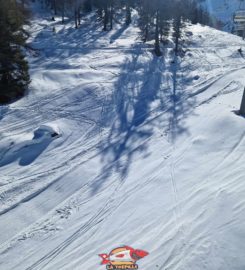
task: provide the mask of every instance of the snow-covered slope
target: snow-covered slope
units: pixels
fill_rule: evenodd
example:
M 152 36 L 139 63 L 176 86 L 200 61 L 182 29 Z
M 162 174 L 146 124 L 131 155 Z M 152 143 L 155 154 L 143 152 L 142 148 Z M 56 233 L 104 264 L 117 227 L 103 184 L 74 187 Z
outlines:
M 234 114 L 239 107 L 245 80 L 245 59 L 236 50 L 245 44 L 240 38 L 205 27 L 189 26 L 186 32 L 185 56 L 174 63 L 170 47 L 165 49 L 165 58 L 156 58 L 148 47 L 137 39 L 139 31 L 135 24 L 127 28 L 120 26 L 108 33 L 102 32 L 100 26 L 84 20 L 80 29 L 75 31 L 71 25 L 61 26 L 59 22 L 51 22 L 43 18 L 35 18 L 31 27 L 32 37 L 30 42 L 38 51 L 31 51 L 29 57 L 32 82 L 30 94 L 14 104 L 1 107 L 0 177 L 0 270 L 79 270 L 104 269 L 97 254 L 107 252 L 121 245 L 128 245 L 149 251 L 149 255 L 139 262 L 140 269 L 199 270 L 245 270 L 245 186 L 244 179 L 245 119 Z M 61 136 L 51 137 L 56 132 Z M 55 24 L 56 33 L 51 32 Z

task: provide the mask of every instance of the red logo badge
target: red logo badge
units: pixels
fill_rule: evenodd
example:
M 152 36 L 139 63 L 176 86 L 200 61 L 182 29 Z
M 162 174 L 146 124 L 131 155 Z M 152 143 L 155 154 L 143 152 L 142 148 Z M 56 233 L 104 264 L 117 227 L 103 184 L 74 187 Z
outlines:
M 119 247 L 114 249 L 108 254 L 99 254 L 99 255 L 102 259 L 101 265 L 106 265 L 106 269 L 110 270 L 111 269 L 138 269 L 138 265 L 135 263 L 139 260 L 143 258 L 149 254 L 149 253 L 143 250 L 133 249 L 132 247 L 126 246 L 122 246 L 124 247 Z

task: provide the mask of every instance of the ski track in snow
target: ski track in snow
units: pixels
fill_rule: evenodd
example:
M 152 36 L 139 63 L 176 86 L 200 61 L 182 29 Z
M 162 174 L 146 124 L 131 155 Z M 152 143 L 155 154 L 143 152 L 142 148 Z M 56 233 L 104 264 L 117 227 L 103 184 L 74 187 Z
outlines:
M 121 31 L 120 27 L 108 33 L 102 32 L 98 25 L 90 26 L 85 21 L 76 32 L 69 23 L 65 26 L 40 18 L 33 22 L 30 44 L 39 50 L 37 54 L 29 57 L 32 80 L 30 93 L 23 99 L 11 105 L 0 108 L 1 137 L 0 148 L 0 217 L 1 238 L 0 249 L 0 270 L 89 269 L 100 268 L 98 254 L 116 246 L 124 244 L 148 250 L 151 254 L 139 263 L 142 269 L 196 270 L 241 269 L 245 267 L 243 252 L 245 193 L 243 166 L 244 162 L 244 119 L 231 112 L 238 108 L 244 84 L 245 62 L 238 54 L 237 49 L 245 44 L 240 38 L 202 26 L 187 26 L 193 34 L 185 45 L 186 55 L 173 64 L 171 48 L 165 48 L 165 60 L 153 56 L 150 46 L 138 40 L 139 31 L 135 24 Z M 43 124 L 58 125 L 61 137 L 50 141 L 41 150 L 42 142 L 35 141 L 34 131 Z M 31 158 L 25 148 L 37 153 Z M 57 29 L 56 35 L 50 32 L 54 24 Z M 29 161 L 21 165 L 23 159 Z

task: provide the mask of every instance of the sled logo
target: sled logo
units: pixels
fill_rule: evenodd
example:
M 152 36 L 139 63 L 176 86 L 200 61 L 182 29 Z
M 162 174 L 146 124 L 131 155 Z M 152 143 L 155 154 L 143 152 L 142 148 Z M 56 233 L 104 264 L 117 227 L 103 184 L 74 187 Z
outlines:
M 106 269 L 108 270 L 115 269 L 138 269 L 138 265 L 135 262 L 143 258 L 149 254 L 148 252 L 141 250 L 131 248 L 133 247 L 126 246 L 122 246 L 124 247 L 119 247 L 114 249 L 108 254 L 99 254 L 99 255 L 102 259 L 101 265 L 106 265 Z

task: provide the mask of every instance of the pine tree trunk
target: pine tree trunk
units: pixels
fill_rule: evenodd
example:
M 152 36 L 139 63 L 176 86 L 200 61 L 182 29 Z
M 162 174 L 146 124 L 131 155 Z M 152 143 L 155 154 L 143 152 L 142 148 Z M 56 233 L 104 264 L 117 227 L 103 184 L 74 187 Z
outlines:
M 97 13 L 100 19 L 104 18 L 103 17 L 103 10 L 100 6 L 100 8 L 98 8 Z
M 75 8 L 74 12 L 75 26 L 76 30 L 78 27 L 78 12 L 76 6 Z
M 180 32 L 181 22 L 181 18 L 179 15 L 176 20 L 178 21 L 176 21 L 175 32 L 175 55 L 177 55 L 179 50 L 179 44 Z
M 114 29 L 113 28 L 113 20 L 114 12 L 113 1 L 111 1 L 110 10 L 110 30 Z
M 62 24 L 64 24 L 64 20 L 65 14 L 64 15 L 65 11 L 65 0 L 62 0 Z
M 84 8 L 86 12 L 91 12 L 92 10 L 92 0 L 86 0 L 84 4 Z
M 78 19 L 78 24 L 80 27 L 81 23 L 81 8 L 79 5 L 78 12 L 78 16 L 77 21 Z
M 145 43 L 148 39 L 149 31 L 149 22 L 148 15 L 145 16 L 147 16 L 146 19 L 144 33 L 144 41 Z
M 109 15 L 108 6 L 106 2 L 104 9 L 104 26 L 103 30 L 106 31 L 107 31 L 107 26 L 109 19 Z
M 56 0 L 53 0 L 53 3 L 54 15 L 57 15 L 57 9 Z
M 161 52 L 160 48 L 159 33 L 159 11 L 157 11 L 156 14 L 156 20 L 155 35 L 155 52 L 157 56 L 161 56 L 162 55 Z
M 130 25 L 131 23 L 131 11 L 129 2 L 127 0 L 126 9 L 126 25 Z

